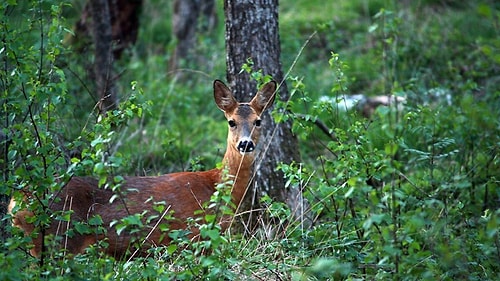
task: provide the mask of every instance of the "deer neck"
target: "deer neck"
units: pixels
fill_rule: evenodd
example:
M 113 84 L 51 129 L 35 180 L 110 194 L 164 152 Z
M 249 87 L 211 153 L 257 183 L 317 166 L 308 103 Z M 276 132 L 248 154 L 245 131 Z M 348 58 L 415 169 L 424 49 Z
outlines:
M 224 169 L 226 170 L 229 175 L 228 180 L 232 180 L 233 183 L 231 192 L 233 201 L 237 207 L 244 196 L 251 177 L 252 171 L 252 167 L 254 160 L 254 153 L 249 153 L 242 155 L 239 151 L 232 147 L 228 145 L 223 161 L 224 167 L 222 173 L 225 173 Z M 225 177 L 222 175 L 223 179 Z

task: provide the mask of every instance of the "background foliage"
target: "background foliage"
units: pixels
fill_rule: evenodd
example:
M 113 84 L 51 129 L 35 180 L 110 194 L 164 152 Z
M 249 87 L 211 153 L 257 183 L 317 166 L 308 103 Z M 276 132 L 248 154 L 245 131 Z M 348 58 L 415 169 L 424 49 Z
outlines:
M 210 223 L 201 229 L 206 241 L 191 243 L 180 233 L 170 234 L 178 239 L 171 247 L 152 249 L 150 257 L 127 261 L 115 261 L 93 249 L 73 259 L 66 259 L 62 253 L 51 253 L 50 258 L 36 260 L 26 253 L 30 238 L 10 228 L 0 244 L 0 280 L 38 279 L 147 280 L 151 279 L 346 280 L 498 280 L 500 270 L 500 191 L 499 187 L 500 163 L 498 152 L 500 141 L 500 5 L 494 1 L 399 1 L 367 0 L 309 1 L 281 1 L 280 22 L 283 64 L 292 93 L 288 115 L 276 118 L 294 118 L 303 162 L 280 166 L 288 180 L 287 188 L 301 188 L 310 204 L 310 222 L 302 224 L 284 204 L 265 197 L 269 215 L 281 227 L 276 230 L 261 229 L 251 237 L 242 237 L 229 231 L 223 235 Z M 1 4 L 1 128 L 10 145 L 2 157 L 3 184 L 0 188 L 3 200 L 19 194 L 20 188 L 30 188 L 36 198 L 26 206 L 40 215 L 33 222 L 38 225 L 47 224 L 51 217 L 46 208 L 48 197 L 73 175 L 152 175 L 183 170 L 196 170 L 214 167 L 221 160 L 225 145 L 225 128 L 221 114 L 212 103 L 211 82 L 225 76 L 223 24 L 211 34 L 199 34 L 197 47 L 200 58 L 180 73 L 169 73 L 167 63 L 174 45 L 170 30 L 171 7 L 159 1 L 145 2 L 138 42 L 117 64 L 122 105 L 105 118 L 98 116 L 90 90 L 88 68 L 92 58 L 73 50 L 74 46 L 65 44 L 82 7 L 80 2 L 38 1 L 23 2 L 7 1 Z M 380 107 L 367 119 L 354 109 L 345 110 L 344 93 L 371 96 L 390 94 L 407 98 L 403 108 Z M 332 133 L 328 136 L 313 124 L 319 119 Z

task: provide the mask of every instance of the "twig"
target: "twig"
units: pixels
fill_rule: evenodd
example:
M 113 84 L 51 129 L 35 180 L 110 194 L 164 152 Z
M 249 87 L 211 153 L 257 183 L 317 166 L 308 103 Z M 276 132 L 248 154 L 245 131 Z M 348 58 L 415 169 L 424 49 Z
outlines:
M 317 118 L 312 119 L 303 114 L 296 114 L 294 115 L 306 121 L 310 121 L 314 123 L 319 129 L 334 141 L 338 141 L 334 133 L 331 132 L 329 127 L 319 119 Z
M 144 239 L 141 244 L 141 246 L 145 243 L 156 229 L 157 228 L 159 224 L 166 215 L 169 210 L 170 210 L 171 206 L 170 204 L 158 220 L 146 237 Z M 139 251 L 141 247 L 138 247 L 134 252 L 129 258 L 126 262 L 130 262 L 135 256 Z

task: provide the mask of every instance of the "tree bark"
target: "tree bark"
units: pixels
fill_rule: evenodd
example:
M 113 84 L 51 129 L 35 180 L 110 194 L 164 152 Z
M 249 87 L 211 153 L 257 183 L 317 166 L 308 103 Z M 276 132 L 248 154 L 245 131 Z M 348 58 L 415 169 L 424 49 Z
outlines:
M 173 7 L 173 20 L 172 18 L 173 34 L 177 41 L 176 45 L 169 64 L 169 71 L 175 71 L 180 65 L 182 60 L 191 61 L 195 55 L 196 37 L 196 33 L 200 30 L 204 32 L 211 31 L 214 27 L 216 25 L 217 19 L 215 11 L 215 0 L 175 0 Z
M 8 172 L 8 157 L 9 145 L 11 141 L 7 135 L 3 131 L 0 126 L 0 164 L 1 176 L 5 183 L 7 182 L 9 177 Z M 4 192 L 0 192 L 0 218 L 4 218 L 7 213 L 7 207 L 11 198 Z M 10 234 L 7 228 L 11 221 L 4 219 L 0 219 L 0 243 L 4 243 L 6 238 L 8 238 Z
M 279 89 L 279 99 L 285 101 L 289 99 L 289 95 L 283 75 L 280 59 L 280 45 L 278 23 L 278 0 L 224 0 L 225 17 L 227 62 L 227 80 L 239 101 L 248 101 L 256 92 L 257 83 L 246 73 L 241 71 L 241 67 L 250 58 L 253 62 L 254 71 L 262 70 L 264 75 L 270 75 L 281 85 Z M 255 164 L 256 176 L 253 185 L 248 189 L 247 194 L 239 210 L 243 212 L 258 207 L 260 197 L 265 194 L 278 201 L 287 202 L 291 209 L 301 216 L 303 208 L 299 205 L 302 201 L 301 191 L 297 188 L 285 189 L 285 180 L 282 172 L 277 171 L 277 165 L 281 162 L 285 163 L 300 162 L 300 157 L 298 147 L 298 141 L 291 131 L 292 125 L 291 120 L 276 124 L 271 115 L 271 109 L 263 114 L 263 126 L 259 145 L 260 151 Z M 252 229 L 260 215 L 250 211 L 251 217 L 246 219 L 246 229 Z
M 112 43 L 112 31 L 109 5 L 107 0 L 90 0 L 90 6 L 91 14 L 93 21 L 92 28 L 92 32 L 95 45 L 94 71 L 96 82 L 96 91 L 100 99 L 98 106 L 101 114 L 105 114 L 109 110 L 115 108 L 118 102 L 116 86 L 114 81 Z
M 107 4 L 109 9 L 110 25 L 111 23 L 112 43 L 113 53 L 114 59 L 120 59 L 124 51 L 128 48 L 134 45 L 137 39 L 139 27 L 139 17 L 141 13 L 143 0 L 107 0 Z M 75 35 L 69 38 L 69 43 L 75 46 L 78 52 L 86 52 L 88 45 L 88 38 L 91 37 L 92 27 L 91 21 L 92 15 L 90 1 L 85 4 L 79 20 L 75 25 L 74 31 Z

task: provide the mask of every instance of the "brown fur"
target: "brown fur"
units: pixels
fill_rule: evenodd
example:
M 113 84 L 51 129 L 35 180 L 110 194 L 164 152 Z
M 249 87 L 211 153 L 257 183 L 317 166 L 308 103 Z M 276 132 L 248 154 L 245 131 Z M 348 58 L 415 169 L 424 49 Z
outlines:
M 65 236 L 68 226 L 67 222 L 54 220 L 45 233 L 62 236 L 61 247 L 73 254 L 81 253 L 90 245 L 104 239 L 110 244 L 104 251 L 108 254 L 118 258 L 129 256 L 136 249 L 130 247 L 134 239 L 141 239 L 139 253 L 144 254 L 148 247 L 156 245 L 167 245 L 171 241 L 168 235 L 160 231 L 156 226 L 160 217 L 152 220 L 140 233 L 129 233 L 126 229 L 119 235 L 114 227 L 110 227 L 111 223 L 132 214 L 147 212 L 144 216 L 146 218 L 152 215 L 163 215 L 153 210 L 153 202 L 164 202 L 166 209 L 173 214 L 173 219 L 162 221 L 168 225 L 170 230 L 186 229 L 188 217 L 196 217 L 195 212 L 202 209 L 202 204 L 208 201 L 214 192 L 216 185 L 222 181 L 222 168 L 201 172 L 180 172 L 160 176 L 138 177 L 126 177 L 121 190 L 122 194 L 110 202 L 115 193 L 108 189 L 98 188 L 98 180 L 88 177 L 73 177 L 52 202 L 49 207 L 52 211 L 72 210 L 71 222 L 86 222 L 95 215 L 99 215 L 103 221 L 102 226 L 106 228 L 106 233 L 69 236 Z M 254 160 L 253 152 L 241 153 L 238 144 L 244 139 L 257 144 L 259 135 L 259 128 L 253 124 L 260 118 L 261 113 L 272 104 L 277 83 L 271 82 L 265 85 L 251 102 L 243 104 L 246 114 L 237 114 L 241 104 L 237 103 L 230 91 L 221 81 L 214 81 L 214 97 L 217 105 L 224 112 L 227 119 L 233 121 L 237 125 L 229 127 L 227 148 L 223 163 L 234 183 L 231 190 L 232 202 L 237 206 L 244 195 L 251 176 L 252 165 Z M 34 239 L 31 254 L 39 257 L 43 249 L 41 231 L 26 221 L 26 218 L 35 215 L 26 210 L 20 210 L 13 215 L 13 224 L 29 235 L 34 231 L 38 232 Z M 190 237 L 197 237 L 198 229 L 192 227 Z M 9 208 L 10 213 L 14 208 L 15 202 L 12 198 Z M 229 223 L 222 223 L 223 230 Z M 249 113 L 247 107 L 252 108 Z

